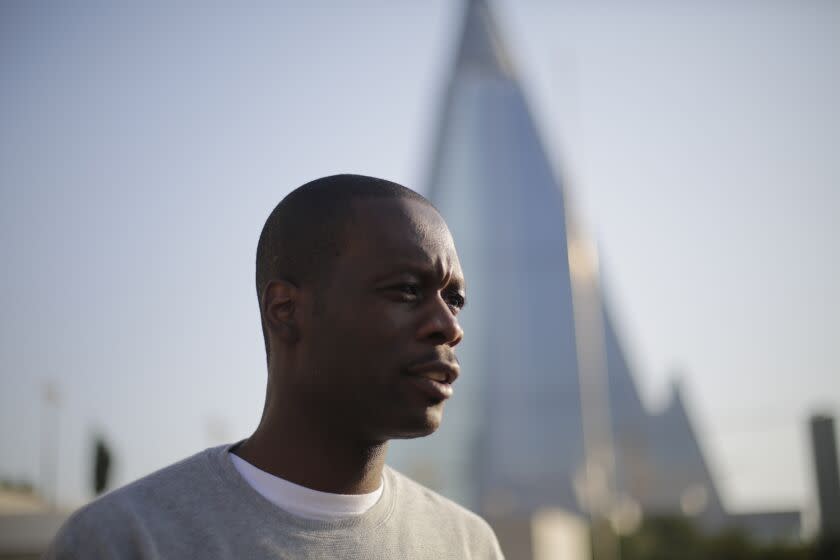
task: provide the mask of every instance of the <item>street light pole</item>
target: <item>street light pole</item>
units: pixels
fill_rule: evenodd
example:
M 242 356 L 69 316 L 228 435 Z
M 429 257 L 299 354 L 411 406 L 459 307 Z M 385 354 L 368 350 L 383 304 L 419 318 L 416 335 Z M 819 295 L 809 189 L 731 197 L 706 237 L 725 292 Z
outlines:
M 41 392 L 42 402 L 40 464 L 40 481 L 41 491 L 50 509 L 55 509 L 57 505 L 58 448 L 59 442 L 58 433 L 60 425 L 59 416 L 60 394 L 57 385 L 53 382 L 48 380 L 43 383 Z

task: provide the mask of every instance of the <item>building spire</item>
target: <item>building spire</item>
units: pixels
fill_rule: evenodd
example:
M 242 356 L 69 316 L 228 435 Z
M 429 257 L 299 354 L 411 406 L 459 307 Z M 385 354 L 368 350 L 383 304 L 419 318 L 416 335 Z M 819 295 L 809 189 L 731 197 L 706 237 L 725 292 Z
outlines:
M 511 61 L 486 0 L 468 0 L 464 16 L 457 67 L 458 71 L 468 70 L 508 76 L 513 76 L 513 71 Z

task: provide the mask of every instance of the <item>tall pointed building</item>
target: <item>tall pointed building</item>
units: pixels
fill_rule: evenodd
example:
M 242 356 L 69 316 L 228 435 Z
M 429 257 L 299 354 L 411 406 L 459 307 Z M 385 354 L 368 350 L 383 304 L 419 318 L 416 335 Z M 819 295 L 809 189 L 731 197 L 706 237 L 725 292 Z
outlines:
M 601 304 L 595 259 L 580 236 L 561 184 L 551 165 L 502 38 L 484 1 L 471 0 L 466 8 L 458 54 L 443 105 L 427 193 L 445 217 L 454 236 L 468 284 L 469 304 L 462 318 L 466 336 L 458 350 L 463 369 L 440 431 L 431 437 L 392 445 L 391 459 L 395 466 L 470 508 L 490 515 L 527 514 L 547 505 L 584 512 L 596 497 L 613 505 L 621 501 L 639 504 L 642 510 L 674 512 L 689 502 L 694 512 L 721 518 L 723 510 L 679 397 L 663 416 L 652 416 L 644 409 L 609 317 Z

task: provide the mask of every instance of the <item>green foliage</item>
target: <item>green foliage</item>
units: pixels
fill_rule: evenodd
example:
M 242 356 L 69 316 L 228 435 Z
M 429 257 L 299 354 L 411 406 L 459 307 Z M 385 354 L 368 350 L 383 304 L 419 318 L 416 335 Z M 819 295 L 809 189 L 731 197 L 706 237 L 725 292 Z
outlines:
M 24 480 L 15 480 L 4 478 L 0 479 L 0 490 L 5 490 L 22 493 L 30 494 L 34 494 L 34 487 L 31 482 Z
M 107 489 L 112 460 L 112 455 L 108 446 L 102 437 L 97 437 L 95 441 L 94 450 L 93 473 L 93 488 L 95 495 L 99 495 Z
M 740 530 L 730 529 L 714 534 L 704 533 L 689 520 L 681 517 L 656 517 L 647 519 L 636 533 L 620 539 L 621 560 L 838 560 L 837 549 L 828 543 L 765 543 L 756 541 Z

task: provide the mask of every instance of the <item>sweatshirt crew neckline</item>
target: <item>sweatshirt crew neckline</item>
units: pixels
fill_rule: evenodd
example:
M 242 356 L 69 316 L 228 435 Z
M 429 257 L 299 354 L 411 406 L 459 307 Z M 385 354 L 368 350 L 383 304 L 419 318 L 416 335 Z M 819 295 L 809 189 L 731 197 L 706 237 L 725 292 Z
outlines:
M 280 508 L 292 514 L 311 519 L 331 520 L 360 515 L 370 510 L 381 498 L 384 486 L 381 477 L 379 487 L 372 492 L 352 495 L 326 492 L 306 487 L 260 469 L 229 450 L 227 456 L 243 479 L 261 495 Z
M 228 454 L 238 442 L 207 449 L 204 454 L 206 464 L 220 482 L 240 499 L 266 516 L 275 518 L 277 522 L 294 529 L 301 533 L 316 533 L 320 536 L 329 537 L 332 533 L 337 537 L 346 537 L 346 531 L 358 532 L 375 530 L 388 520 L 392 513 L 396 502 L 396 494 L 395 473 L 386 465 L 383 470 L 383 484 L 381 497 L 369 510 L 360 514 L 333 520 L 322 520 L 300 517 L 282 509 L 257 492 L 238 472 Z

